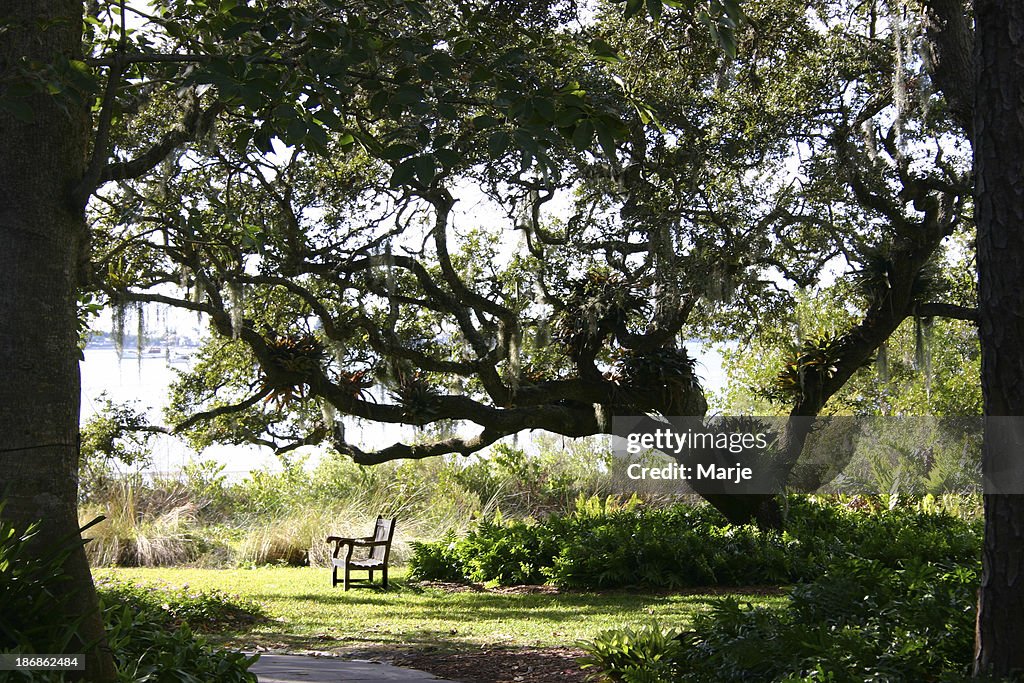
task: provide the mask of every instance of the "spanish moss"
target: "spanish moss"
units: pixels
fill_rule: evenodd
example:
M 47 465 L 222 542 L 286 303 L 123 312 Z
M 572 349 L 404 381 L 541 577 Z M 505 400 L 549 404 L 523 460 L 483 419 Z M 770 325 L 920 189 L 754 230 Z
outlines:
M 521 334 L 518 325 L 509 336 L 508 345 L 508 366 L 509 382 L 511 387 L 514 391 L 518 390 L 521 368 L 520 348 Z
M 329 430 L 333 432 L 337 423 L 338 419 L 337 411 L 334 405 L 325 399 L 321 399 L 320 403 L 321 411 L 325 426 Z
M 926 398 L 930 400 L 932 377 L 932 356 L 931 352 L 933 332 L 933 319 L 916 317 L 915 322 L 915 366 L 918 371 L 923 373 L 925 382 L 925 390 Z
M 890 374 L 888 348 L 887 342 L 883 342 L 879 347 L 875 363 L 876 372 L 880 383 L 887 384 L 891 378 Z
M 113 340 L 116 353 L 119 363 L 123 357 L 125 333 L 125 323 L 127 303 L 119 297 L 114 300 L 114 304 L 112 314 L 113 319 L 112 328 Z
M 237 282 L 229 282 L 227 286 L 231 322 L 232 334 L 233 339 L 239 339 L 244 325 L 244 285 Z
M 135 307 L 134 306 L 137 319 L 136 342 L 137 364 L 139 373 L 141 373 L 142 361 L 144 354 L 145 346 L 146 329 L 144 307 L 143 302 L 136 302 Z

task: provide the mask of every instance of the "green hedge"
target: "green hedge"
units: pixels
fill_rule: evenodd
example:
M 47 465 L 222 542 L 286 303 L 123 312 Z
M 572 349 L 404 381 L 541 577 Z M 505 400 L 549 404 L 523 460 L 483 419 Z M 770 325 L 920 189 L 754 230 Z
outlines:
M 589 509 L 566 515 L 554 515 L 540 521 L 491 519 L 478 522 L 464 538 L 451 534 L 436 542 L 415 544 L 410 576 L 422 580 L 491 582 L 503 585 L 546 582 L 567 588 L 606 588 L 636 586 L 667 588 L 776 584 L 812 580 L 821 575 L 833 558 L 853 556 L 876 561 L 882 566 L 895 568 L 911 557 L 960 564 L 975 561 L 980 555 L 981 526 L 948 514 L 899 509 L 868 513 L 794 497 L 789 502 L 788 526 L 784 532 L 763 531 L 753 526 L 731 526 L 711 507 L 682 505 L 659 509 L 639 508 L 599 512 Z
M 784 610 L 739 605 L 734 599 L 719 600 L 710 613 L 697 615 L 692 631 L 683 633 L 654 624 L 638 629 L 617 629 L 603 632 L 587 645 L 582 663 L 602 680 L 629 683 L 672 681 L 678 683 L 738 683 L 742 681 L 833 682 L 874 681 L 917 683 L 967 680 L 971 662 L 976 592 L 978 582 L 977 567 L 912 562 L 897 570 L 876 559 L 842 558 L 816 581 L 794 588 Z

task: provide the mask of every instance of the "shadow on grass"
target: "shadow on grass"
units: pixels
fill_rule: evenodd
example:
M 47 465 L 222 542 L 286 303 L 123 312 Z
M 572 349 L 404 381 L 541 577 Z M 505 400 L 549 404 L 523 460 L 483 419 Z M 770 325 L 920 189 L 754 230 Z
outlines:
M 377 586 L 357 586 L 348 591 L 330 585 L 329 575 L 314 575 L 309 571 L 268 569 L 249 572 L 219 572 L 198 570 L 173 572 L 175 581 L 240 592 L 245 599 L 255 601 L 270 619 L 234 624 L 214 638 L 217 642 L 244 649 L 346 653 L 401 650 L 422 652 L 472 650 L 482 647 L 566 646 L 604 629 L 654 619 L 683 626 L 725 594 L 760 605 L 781 600 L 785 589 L 758 587 L 730 589 L 686 589 L 678 591 L 634 591 L 618 589 L 600 592 L 553 592 L 552 588 L 530 587 L 491 590 L 473 589 L 461 590 L 454 586 L 422 585 L 397 576 L 386 591 Z M 145 572 L 131 572 L 145 577 Z
M 482 641 L 495 645 L 532 643 L 538 631 L 547 634 L 537 642 L 560 632 L 573 633 L 581 621 L 633 621 L 657 614 L 659 619 L 683 621 L 707 609 L 727 591 L 718 591 L 714 594 L 660 594 L 634 593 L 618 590 L 606 593 L 533 593 L 452 592 L 420 587 L 405 589 L 332 591 L 329 587 L 322 592 L 311 591 L 286 595 L 289 603 L 315 605 L 320 615 L 307 621 L 300 616 L 275 628 L 274 624 L 263 625 L 235 636 L 251 646 L 287 650 L 362 651 L 385 648 L 422 652 L 435 650 L 451 651 L 479 648 Z M 740 599 L 763 603 L 765 589 L 759 589 L 760 595 L 736 591 L 727 593 Z M 261 599 L 280 600 L 285 596 L 266 594 Z M 528 622 L 531 636 L 520 625 Z M 574 644 L 571 636 L 563 645 Z

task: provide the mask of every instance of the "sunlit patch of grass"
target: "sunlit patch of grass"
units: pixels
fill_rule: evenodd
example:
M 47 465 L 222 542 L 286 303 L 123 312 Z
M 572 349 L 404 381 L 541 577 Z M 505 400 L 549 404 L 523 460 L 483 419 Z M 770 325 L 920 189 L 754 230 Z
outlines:
M 212 570 L 194 569 L 99 569 L 95 574 L 142 582 L 159 581 L 177 585 L 187 584 L 193 589 L 221 589 L 253 599 L 262 605 L 269 619 L 246 630 L 231 632 L 222 637 L 233 646 L 340 652 L 381 647 L 459 647 L 489 645 L 546 647 L 569 645 L 610 628 L 648 623 L 652 618 L 686 630 L 696 614 L 707 611 L 717 595 L 695 593 L 567 592 L 508 593 L 484 591 L 453 592 L 406 583 L 404 568 L 393 571 L 390 591 L 361 587 L 345 592 L 331 587 L 329 571 L 323 568 L 262 567 L 253 569 Z M 731 593 L 743 602 L 773 606 L 782 604 L 784 597 L 738 593 Z

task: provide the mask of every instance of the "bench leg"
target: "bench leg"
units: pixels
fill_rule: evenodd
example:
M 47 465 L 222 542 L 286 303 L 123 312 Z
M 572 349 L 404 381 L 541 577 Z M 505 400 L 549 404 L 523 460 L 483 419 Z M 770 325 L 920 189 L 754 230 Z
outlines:
M 382 570 L 382 585 L 384 589 L 388 589 L 388 569 L 386 563 Z
M 368 570 L 368 582 L 371 583 L 373 582 L 374 574 L 374 570 L 370 569 L 372 570 Z
M 346 563 L 344 570 L 344 591 L 347 591 L 349 588 L 349 584 L 350 568 Z
M 337 567 L 333 565 L 332 570 L 332 587 L 336 587 L 339 582 L 337 572 Z

